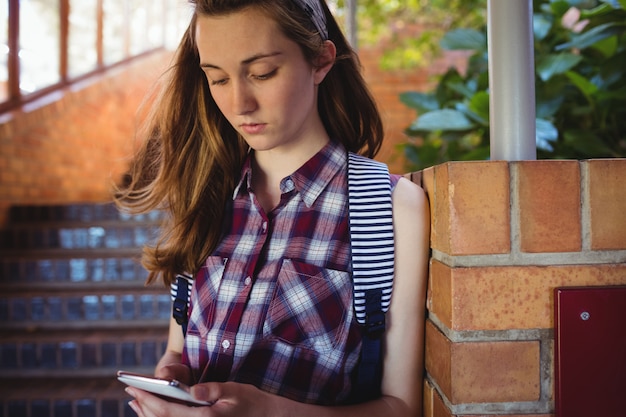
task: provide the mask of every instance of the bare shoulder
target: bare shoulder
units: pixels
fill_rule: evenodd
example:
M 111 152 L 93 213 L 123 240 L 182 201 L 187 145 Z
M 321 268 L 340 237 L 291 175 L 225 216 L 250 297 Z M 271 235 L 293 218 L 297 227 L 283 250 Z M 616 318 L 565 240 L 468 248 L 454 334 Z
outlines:
M 428 201 L 426 194 L 420 186 L 403 177 L 395 187 L 392 199 L 393 205 L 393 215 L 395 250 L 395 266 L 396 270 L 395 281 L 399 288 L 407 281 L 411 283 L 411 288 L 415 285 L 421 286 L 426 279 L 426 273 L 429 258 L 430 240 L 430 213 Z M 414 287 L 409 291 L 415 291 Z
M 420 217 L 423 218 L 429 214 L 428 203 L 426 194 L 420 186 L 403 177 L 398 182 L 394 189 L 392 198 L 393 204 L 394 217 L 399 216 L 401 221 L 405 216 L 409 216 L 415 220 Z
M 396 278 L 403 280 L 408 279 L 412 280 L 416 275 L 422 273 L 427 263 L 430 244 L 430 213 L 428 200 L 425 192 L 420 186 L 405 178 L 401 178 L 395 188 L 392 196 L 394 233 L 396 256 Z

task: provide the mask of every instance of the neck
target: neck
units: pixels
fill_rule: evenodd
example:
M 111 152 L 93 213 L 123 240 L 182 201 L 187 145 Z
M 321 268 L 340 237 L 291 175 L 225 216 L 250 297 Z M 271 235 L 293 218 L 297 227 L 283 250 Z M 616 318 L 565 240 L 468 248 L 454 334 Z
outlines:
M 329 139 L 326 136 L 325 140 L 308 142 L 305 146 L 300 146 L 297 152 L 280 150 L 255 151 L 252 163 L 252 187 L 259 201 L 267 213 L 279 203 L 281 194 L 280 187 L 280 181 L 294 172 L 316 154 L 328 143 Z

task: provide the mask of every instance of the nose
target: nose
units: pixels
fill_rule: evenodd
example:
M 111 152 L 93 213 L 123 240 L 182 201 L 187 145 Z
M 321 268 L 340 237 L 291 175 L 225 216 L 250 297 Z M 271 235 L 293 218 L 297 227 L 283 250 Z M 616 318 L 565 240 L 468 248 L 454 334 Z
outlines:
M 233 94 L 232 101 L 233 109 L 236 114 L 241 115 L 249 114 L 250 113 L 257 109 L 258 104 L 251 88 L 246 81 L 242 81 L 233 83 L 232 96 Z

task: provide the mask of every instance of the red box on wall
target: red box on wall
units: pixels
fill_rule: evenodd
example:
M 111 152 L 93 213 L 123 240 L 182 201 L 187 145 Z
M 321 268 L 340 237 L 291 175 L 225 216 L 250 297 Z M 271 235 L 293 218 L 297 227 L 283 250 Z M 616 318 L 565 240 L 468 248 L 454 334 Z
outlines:
M 626 417 L 626 286 L 611 286 L 609 287 L 564 287 L 555 289 L 555 405 L 557 417 Z

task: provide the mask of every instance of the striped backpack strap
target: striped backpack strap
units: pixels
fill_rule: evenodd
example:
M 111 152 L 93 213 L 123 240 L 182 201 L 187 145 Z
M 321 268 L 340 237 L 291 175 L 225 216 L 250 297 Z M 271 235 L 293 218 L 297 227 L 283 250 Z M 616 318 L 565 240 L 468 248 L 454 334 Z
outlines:
M 170 290 L 173 303 L 172 308 L 172 316 L 179 325 L 181 326 L 184 337 L 186 334 L 189 317 L 188 317 L 192 284 L 193 278 L 188 274 L 178 274 L 175 281 L 170 285 Z
M 363 346 L 357 376 L 357 392 L 360 398 L 367 399 L 379 395 L 382 372 L 382 336 L 385 330 L 385 314 L 389 308 L 392 291 L 394 271 L 394 245 L 390 174 L 385 164 L 354 154 L 349 152 L 348 163 L 348 182 L 349 220 L 353 277 L 353 287 L 354 309 L 358 323 L 364 326 Z
M 389 307 L 392 290 L 394 271 L 394 242 L 392 216 L 391 191 L 391 185 L 388 168 L 385 164 L 349 152 L 348 173 L 349 220 L 354 287 L 354 307 L 358 323 L 364 325 L 366 321 L 366 314 L 365 303 L 367 291 L 376 290 L 381 290 L 381 311 L 386 312 Z

